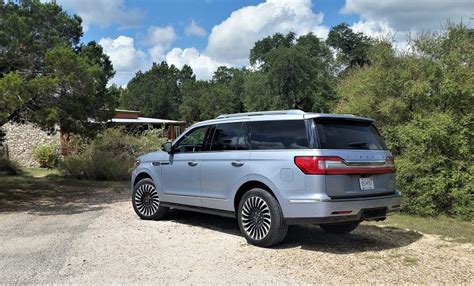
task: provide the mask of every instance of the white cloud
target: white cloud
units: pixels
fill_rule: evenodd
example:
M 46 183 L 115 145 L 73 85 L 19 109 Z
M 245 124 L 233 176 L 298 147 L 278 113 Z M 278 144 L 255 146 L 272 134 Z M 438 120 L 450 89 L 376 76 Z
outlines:
M 101 27 L 106 27 L 113 24 L 117 24 L 122 27 L 127 27 L 136 26 L 143 17 L 144 13 L 141 9 L 125 7 L 124 0 L 56 0 L 56 2 L 68 10 L 71 10 L 82 18 L 83 22 L 84 31 L 88 30 L 90 25 L 97 25 Z
M 392 28 L 388 26 L 386 22 L 366 21 L 358 21 L 360 22 L 353 23 L 350 28 L 357 32 L 361 32 L 369 36 L 377 38 L 395 34 L 395 30 Z
M 147 36 L 144 38 L 143 43 L 146 45 L 153 45 L 148 51 L 153 62 L 159 62 L 163 60 L 165 56 L 165 52 L 171 48 L 172 43 L 176 40 L 177 36 L 175 31 L 172 26 L 161 27 L 155 26 L 151 26 L 148 30 Z
M 102 38 L 98 43 L 103 46 L 104 51 L 110 58 L 114 67 L 116 74 L 111 82 L 121 86 L 125 86 L 138 70 L 147 71 L 150 67 L 152 62 L 159 62 L 166 60 L 169 64 L 173 64 L 179 68 L 186 64 L 191 66 L 198 79 L 207 80 L 211 79 L 214 72 L 218 66 L 225 65 L 229 65 L 223 62 L 219 62 L 193 48 L 180 49 L 175 47 L 165 54 L 160 47 L 156 45 L 149 49 L 148 54 L 136 48 L 133 38 L 124 36 L 120 36 L 115 39 L 109 38 Z
M 468 22 L 474 10 L 474 1 L 470 0 L 443 1 L 437 0 L 386 0 L 382 1 L 360 0 L 346 0 L 345 5 L 341 11 L 344 14 L 355 14 L 359 15 L 360 20 L 351 27 L 355 30 L 360 31 L 372 36 L 385 36 L 388 34 L 395 36 L 395 40 L 402 46 L 406 45 L 408 34 L 414 34 L 415 35 L 421 32 L 435 31 L 446 25 L 448 21 L 457 23 L 461 21 Z
M 190 48 L 182 49 L 178 48 L 174 48 L 166 54 L 166 60 L 169 64 L 173 64 L 179 68 L 186 64 L 191 66 L 198 79 L 202 79 L 207 80 L 211 79 L 213 74 L 217 67 L 228 64 L 221 62 L 216 61 L 210 57 L 198 51 L 194 48 Z
M 171 26 L 162 27 L 156 26 L 152 26 L 148 28 L 148 33 L 145 39 L 144 38 L 144 43 L 146 44 L 158 46 L 165 47 L 169 48 L 171 44 L 175 41 L 177 37 L 174 28 Z
M 205 54 L 219 61 L 224 61 L 236 65 L 243 65 L 248 64 L 248 55 L 255 42 L 276 32 L 285 33 L 292 31 L 298 34 L 305 34 L 311 32 L 322 38 L 326 37 L 328 32 L 328 28 L 322 25 L 323 17 L 322 13 L 315 14 L 312 9 L 312 5 L 311 0 L 269 0 L 256 6 L 248 6 L 234 11 L 228 18 L 218 25 L 214 26 L 208 40 L 208 45 L 206 49 Z
M 193 19 L 185 28 L 185 35 L 188 36 L 194 36 L 203 37 L 207 35 L 207 33 L 205 29 L 197 24 Z
M 133 37 L 120 36 L 115 39 L 109 38 L 104 38 L 100 39 L 99 44 L 103 47 L 104 51 L 109 57 L 116 72 L 116 74 L 111 83 L 114 83 L 123 86 L 133 77 L 138 70 L 146 70 L 150 65 L 147 56 L 143 51 L 135 48 Z

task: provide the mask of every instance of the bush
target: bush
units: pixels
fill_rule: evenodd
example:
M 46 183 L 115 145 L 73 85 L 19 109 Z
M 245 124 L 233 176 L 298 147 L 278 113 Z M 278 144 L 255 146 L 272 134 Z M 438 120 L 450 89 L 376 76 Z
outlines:
M 415 115 L 411 122 L 398 128 L 397 133 L 401 145 L 404 146 L 404 150 L 396 160 L 398 171 L 398 187 L 402 190 L 404 211 L 415 214 L 424 215 L 436 215 L 442 213 L 469 219 L 474 218 L 474 201 L 471 197 L 473 192 L 474 180 L 474 169 L 471 164 L 473 159 L 470 147 L 470 140 L 468 136 L 467 124 L 447 113 L 437 113 L 433 112 L 429 114 Z
M 11 161 L 7 158 L 2 156 L 1 158 L 0 156 L 0 172 L 7 172 L 8 175 L 17 175 L 21 173 L 21 169 L 19 167 L 15 162 Z
M 93 140 L 89 142 L 83 142 L 77 152 L 77 153 L 66 157 L 61 164 L 60 167 L 66 174 L 79 179 L 118 180 L 124 180 L 129 179 L 133 164 L 136 158 L 141 155 L 152 151 L 156 151 L 160 149 L 162 144 L 165 140 L 162 136 L 162 130 L 157 129 L 146 131 L 140 134 L 127 134 L 123 128 L 110 128 L 102 132 Z
M 50 144 L 47 144 L 43 145 L 38 145 L 34 147 L 33 152 L 34 158 L 40 165 L 40 167 L 47 168 L 54 168 L 58 166 L 59 160 L 59 146 L 57 145 Z
M 161 149 L 162 144 L 163 144 L 167 141 L 166 138 L 164 138 L 162 129 L 151 129 L 143 132 L 142 134 L 138 135 L 139 137 L 139 147 L 138 154 L 142 155 L 147 153 L 156 151 Z

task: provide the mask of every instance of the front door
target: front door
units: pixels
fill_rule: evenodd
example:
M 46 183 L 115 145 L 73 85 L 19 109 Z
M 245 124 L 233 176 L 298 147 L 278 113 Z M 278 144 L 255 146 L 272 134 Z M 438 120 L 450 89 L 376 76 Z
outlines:
M 163 200 L 169 202 L 198 206 L 201 206 L 200 194 L 201 192 L 201 180 L 200 176 L 201 164 L 201 159 L 202 152 L 206 150 L 206 141 L 210 128 L 206 126 L 191 129 L 173 145 L 174 153 L 169 155 L 169 162 L 162 163 L 162 182 L 164 195 Z
M 242 183 L 248 174 L 250 153 L 246 133 L 246 123 L 238 122 L 240 123 L 232 123 L 218 124 L 215 129 L 210 145 L 210 150 L 201 156 L 201 194 L 203 207 L 213 208 L 232 211 L 234 210 L 233 199 L 233 193 Z

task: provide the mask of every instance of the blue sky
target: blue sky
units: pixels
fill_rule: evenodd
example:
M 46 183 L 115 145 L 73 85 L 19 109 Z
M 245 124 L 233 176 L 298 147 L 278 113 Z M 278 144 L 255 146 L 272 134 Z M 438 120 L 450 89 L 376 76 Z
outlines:
M 185 64 L 191 65 L 199 79 L 209 79 L 219 65 L 236 66 L 248 65 L 248 53 L 256 41 L 277 32 L 284 33 L 291 31 L 301 34 L 312 32 L 324 40 L 332 26 L 346 21 L 355 31 L 363 32 L 372 37 L 392 37 L 397 48 L 407 48 L 407 36 L 425 32 L 433 32 L 438 30 L 449 21 L 456 22 L 462 21 L 471 27 L 474 14 L 474 0 L 443 1 L 439 0 L 262 0 L 154 0 L 55 0 L 70 13 L 75 13 L 82 17 L 84 22 L 84 42 L 93 41 L 99 42 L 111 59 L 117 73 L 112 82 L 119 85 L 125 86 L 138 70 L 148 70 L 153 62 L 166 61 L 179 67 Z
M 110 37 L 115 38 L 121 35 L 125 35 L 131 37 L 139 37 L 144 35 L 146 28 L 152 25 L 159 26 L 164 26 L 173 25 L 177 33 L 181 35 L 175 41 L 174 46 L 182 48 L 193 46 L 199 49 L 205 49 L 207 42 L 207 37 L 189 37 L 185 36 L 185 27 L 193 20 L 208 33 L 212 30 L 212 27 L 222 22 L 234 11 L 246 6 L 255 5 L 266 1 L 244 0 L 210 0 L 206 1 L 166 0 L 157 1 L 141 0 L 125 1 L 126 7 L 137 7 L 145 11 L 144 16 L 140 24 L 135 27 L 127 29 L 118 29 L 117 25 L 106 27 L 94 26 L 84 33 L 84 41 L 98 40 L 104 37 Z M 344 6 L 344 0 L 318 0 L 313 2 L 312 10 L 316 13 L 320 12 L 324 12 L 323 24 L 330 27 L 338 24 L 344 22 L 351 24 L 359 18 L 355 15 L 344 15 L 339 12 Z M 140 42 L 136 45 L 141 47 Z

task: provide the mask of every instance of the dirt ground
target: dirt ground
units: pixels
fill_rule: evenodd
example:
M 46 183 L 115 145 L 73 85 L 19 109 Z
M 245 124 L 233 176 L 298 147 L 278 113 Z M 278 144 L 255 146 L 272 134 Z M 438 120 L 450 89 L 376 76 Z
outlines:
M 284 284 L 307 283 L 461 283 L 474 284 L 474 248 L 472 244 L 462 244 L 408 230 L 363 224 L 351 234 L 341 236 L 325 234 L 316 226 L 296 226 L 290 228 L 287 239 L 279 246 L 269 249 L 260 248 L 249 245 L 240 235 L 236 221 L 232 219 L 181 211 L 175 211 L 167 221 L 142 221 L 133 212 L 127 191 L 87 188 L 81 189 L 66 187 L 59 191 L 37 197 L 26 191 L 7 198 L 0 196 L 0 283 L 180 283 L 247 284 L 280 283 Z

